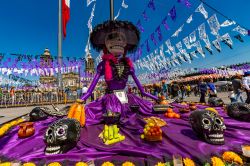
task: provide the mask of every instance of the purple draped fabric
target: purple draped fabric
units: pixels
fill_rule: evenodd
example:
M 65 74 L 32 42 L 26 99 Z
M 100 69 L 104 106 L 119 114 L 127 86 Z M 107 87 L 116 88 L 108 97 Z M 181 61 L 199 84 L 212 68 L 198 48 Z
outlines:
M 154 115 L 166 120 L 167 126 L 162 128 L 163 132 L 163 138 L 162 142 L 148 142 L 139 138 L 145 124 L 141 118 L 152 115 L 150 112 L 152 105 L 151 103 L 133 95 L 129 95 L 128 98 L 131 103 L 135 102 L 140 104 L 140 110 L 141 114 L 132 113 L 129 109 L 128 104 L 121 105 L 116 103 L 118 100 L 112 95 L 106 95 L 105 100 L 109 98 L 107 106 L 113 109 L 113 111 L 119 111 L 123 110 L 120 127 L 120 133 L 127 138 L 123 141 L 109 146 L 104 144 L 98 136 L 103 129 L 103 124 L 99 123 L 101 120 L 102 108 L 101 104 L 104 99 L 101 99 L 86 106 L 87 126 L 81 129 L 81 136 L 80 140 L 75 148 L 64 154 L 46 156 L 44 153 L 45 144 L 43 138 L 45 132 L 48 125 L 55 121 L 57 118 L 52 118 L 39 122 L 35 122 L 36 133 L 32 137 L 24 139 L 19 139 L 17 136 L 18 127 L 13 128 L 10 132 L 0 139 L 0 155 L 15 160 L 39 162 L 64 161 L 64 160 L 79 161 L 85 161 L 94 160 L 97 162 L 115 159 L 125 161 L 127 160 L 141 162 L 150 156 L 156 159 L 155 161 L 162 161 L 164 156 L 169 156 L 170 158 L 174 154 L 179 154 L 184 157 L 190 157 L 197 162 L 201 162 L 208 161 L 211 155 L 221 155 L 222 152 L 229 150 L 235 151 L 237 153 L 241 153 L 241 144 L 250 144 L 250 125 L 246 122 L 240 122 L 230 118 L 226 115 L 221 107 L 216 108 L 224 119 L 227 128 L 225 132 L 225 145 L 211 145 L 204 142 L 197 137 L 192 130 L 188 121 L 189 114 L 182 114 L 180 119 L 168 119 L 161 115 Z M 185 106 L 178 104 L 174 104 L 175 108 L 174 111 L 178 112 L 178 108 L 185 107 Z M 208 106 L 197 106 L 201 109 Z M 126 155 L 131 157 L 123 157 Z

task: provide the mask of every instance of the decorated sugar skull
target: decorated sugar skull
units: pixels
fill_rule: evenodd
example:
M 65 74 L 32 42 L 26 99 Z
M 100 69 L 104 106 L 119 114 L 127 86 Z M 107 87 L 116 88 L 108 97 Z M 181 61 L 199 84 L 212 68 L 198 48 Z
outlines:
M 69 118 L 65 118 L 67 119 L 61 119 L 52 124 L 48 127 L 44 136 L 44 139 L 46 143 L 45 153 L 46 155 L 57 154 L 65 153 L 74 147 L 75 147 L 80 137 L 80 124 L 77 120 Z
M 199 137 L 203 139 L 208 143 L 213 144 L 220 145 L 225 143 L 224 140 L 224 131 L 226 128 L 226 127 L 222 118 L 217 114 L 213 112 L 205 110 L 199 110 L 192 112 L 189 118 L 189 120 L 193 130 L 197 135 Z
M 232 118 L 242 121 L 250 122 L 250 105 L 246 103 L 231 103 L 233 104 L 229 104 L 226 108 L 228 116 L 230 116 Z
M 222 99 L 217 97 L 212 97 L 208 99 L 208 104 L 211 106 L 216 107 L 223 106 L 224 103 Z
M 38 121 L 46 119 L 48 116 L 45 112 L 44 112 L 46 108 L 44 107 L 36 107 L 29 113 L 30 121 L 34 121 L 32 122 L 37 121 Z

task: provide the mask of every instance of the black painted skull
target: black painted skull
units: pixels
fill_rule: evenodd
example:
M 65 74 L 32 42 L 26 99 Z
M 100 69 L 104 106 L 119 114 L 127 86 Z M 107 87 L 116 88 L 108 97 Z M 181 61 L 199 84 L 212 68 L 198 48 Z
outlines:
M 226 128 L 226 127 L 222 118 L 217 114 L 213 112 L 205 110 L 198 110 L 193 112 L 192 112 L 189 118 L 190 123 L 194 132 L 201 138 L 205 140 L 207 143 L 219 145 L 224 144 L 224 131 Z
M 228 116 L 229 116 L 235 119 L 242 121 L 250 122 L 250 105 L 246 103 L 231 103 L 233 104 L 229 104 L 226 108 Z
M 44 112 L 45 108 L 43 107 L 36 107 L 29 113 L 30 121 L 34 122 L 35 121 L 46 120 L 44 119 L 48 118 L 48 115 Z
M 213 107 L 216 107 L 223 106 L 224 103 L 222 99 L 217 97 L 212 97 L 208 99 L 208 104 Z
M 127 42 L 125 34 L 122 32 L 116 31 L 112 31 L 112 32 L 106 35 L 105 41 L 105 45 L 108 51 L 113 54 L 116 55 L 123 55 L 125 51 L 125 48 L 127 44 Z
M 69 118 L 65 118 L 67 119 L 61 119 L 52 124 L 48 127 L 44 136 L 45 141 L 47 145 L 45 149 L 45 153 L 46 155 L 57 154 L 65 153 L 74 147 L 75 147 L 80 137 L 80 124 L 77 120 Z

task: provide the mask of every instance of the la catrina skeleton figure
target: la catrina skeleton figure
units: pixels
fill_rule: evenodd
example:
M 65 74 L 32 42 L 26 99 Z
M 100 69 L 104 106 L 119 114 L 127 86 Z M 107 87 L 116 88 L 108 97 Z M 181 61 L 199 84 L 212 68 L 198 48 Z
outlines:
M 151 113 L 152 109 L 152 103 L 148 102 L 133 94 L 127 94 L 128 103 L 124 104 L 121 103 L 114 93 L 114 91 L 120 90 L 124 90 L 126 86 L 128 79 L 129 75 L 131 75 L 142 95 L 158 101 L 158 98 L 147 93 L 145 93 L 143 88 L 136 76 L 135 73 L 132 62 L 129 58 L 126 57 L 126 53 L 135 51 L 139 42 L 140 34 L 138 30 L 132 23 L 125 21 L 107 21 L 102 24 L 96 26 L 91 34 L 90 39 L 92 45 L 94 49 L 98 51 L 103 50 L 104 55 L 102 57 L 102 61 L 98 64 L 97 68 L 97 72 L 86 94 L 82 98 L 82 100 L 86 100 L 90 96 L 94 89 L 100 77 L 101 77 L 103 74 L 107 85 L 107 92 L 105 96 L 98 100 L 94 102 L 87 104 L 85 107 L 87 119 L 87 124 L 94 124 L 99 123 L 102 118 L 102 114 L 106 112 L 106 111 L 119 112 L 121 113 L 121 117 L 127 117 L 131 112 L 129 106 L 136 104 L 140 105 L 140 110 L 139 110 L 141 114 L 147 114 Z

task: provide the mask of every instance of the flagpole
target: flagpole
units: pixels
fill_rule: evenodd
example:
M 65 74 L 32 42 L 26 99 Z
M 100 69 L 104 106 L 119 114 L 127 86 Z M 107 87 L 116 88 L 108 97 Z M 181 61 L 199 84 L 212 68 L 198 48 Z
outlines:
M 58 6 L 59 4 L 58 9 L 59 9 L 58 12 L 58 88 L 59 90 L 63 90 L 62 81 L 61 66 L 62 68 L 62 0 L 58 0 Z
M 114 0 L 110 0 L 110 20 L 114 20 Z

